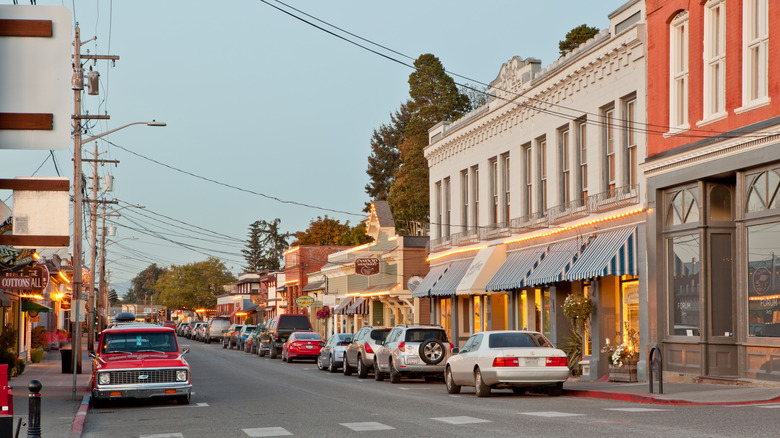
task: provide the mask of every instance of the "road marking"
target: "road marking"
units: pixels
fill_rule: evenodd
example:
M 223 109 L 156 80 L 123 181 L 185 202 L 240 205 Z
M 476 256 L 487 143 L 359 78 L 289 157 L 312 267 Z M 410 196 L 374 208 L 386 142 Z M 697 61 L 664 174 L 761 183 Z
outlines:
M 525 415 L 545 417 L 561 417 L 578 416 L 582 416 L 585 414 L 578 414 L 561 412 L 551 411 L 544 411 L 540 412 L 523 412 L 520 414 Z
M 250 437 L 268 437 L 285 436 L 289 436 L 294 435 L 282 427 L 269 427 L 267 428 L 262 428 L 242 429 L 242 431 Z
M 409 390 L 409 388 L 403 387 L 398 387 L 399 390 Z
M 430 418 L 433 420 L 439 421 L 455 425 L 482 423 L 491 422 L 491 420 L 482 419 L 473 417 L 465 416 L 457 416 L 453 417 L 446 417 Z
M 138 437 L 141 438 L 183 438 L 183 434 L 179 433 L 167 433 L 165 434 L 141 435 Z
M 668 411 L 668 409 L 645 408 L 604 408 L 604 410 L 616 411 L 627 412 L 632 412 L 636 413 L 643 412 L 651 412 Z
M 343 426 L 349 428 L 354 431 L 371 431 L 388 430 L 392 430 L 396 428 L 381 423 L 375 422 L 361 422 L 359 423 L 339 423 Z
M 195 405 L 191 405 L 173 406 L 169 406 L 153 407 L 149 409 L 153 410 L 176 409 L 196 408 L 205 407 L 209 407 L 209 403 L 198 403 Z

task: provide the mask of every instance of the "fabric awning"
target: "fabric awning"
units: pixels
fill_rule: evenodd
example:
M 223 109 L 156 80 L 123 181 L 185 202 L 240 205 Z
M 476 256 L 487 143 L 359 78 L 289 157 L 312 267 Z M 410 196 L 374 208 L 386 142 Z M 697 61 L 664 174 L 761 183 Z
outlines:
M 342 300 L 342 302 L 334 309 L 333 314 L 345 314 L 346 309 L 350 306 L 353 301 L 353 297 L 349 297 Z
M 637 275 L 637 227 L 632 227 L 598 234 L 595 239 L 591 242 L 566 275 L 567 281 L 573 281 L 611 275 L 619 276 L 624 275 Z
M 546 253 L 546 247 L 537 247 L 513 252 L 508 255 L 507 259 L 495 274 L 488 282 L 485 288 L 486 291 L 496 291 L 516 289 L 525 287 L 527 278 L 543 259 Z
M 585 242 L 578 238 L 570 240 L 551 244 L 547 254 L 537 267 L 528 277 L 526 281 L 526 286 L 532 286 L 548 284 L 563 281 L 565 276 L 572 266 L 581 252 Z
M 22 312 L 52 312 L 52 309 L 44 305 L 28 300 L 24 300 L 22 303 Z
M 352 315 L 356 314 L 363 315 L 368 315 L 369 311 L 368 307 L 370 300 L 363 297 L 357 297 L 353 302 L 346 310 L 344 313 L 346 315 Z
M 325 280 L 321 280 L 323 281 L 320 281 L 309 283 L 305 286 L 302 289 L 303 292 L 308 292 L 313 291 L 324 290 Z
M 3 307 L 11 307 L 11 302 L 7 295 L 6 296 L 6 291 L 0 289 L 0 305 Z
M 470 264 L 466 272 L 457 287 L 456 295 L 479 295 L 485 293 L 487 282 L 491 279 L 506 260 L 506 245 L 494 245 L 479 250 Z
M 249 313 L 257 311 L 259 306 L 258 304 L 254 304 L 254 305 L 248 307 L 243 310 L 248 313 Z
M 471 260 L 463 260 L 450 263 L 450 264 L 438 282 L 431 288 L 431 295 L 439 296 L 448 295 L 455 295 L 457 291 L 457 287 L 471 264 Z
M 412 293 L 413 298 L 427 297 L 431 291 L 432 288 L 439 280 L 446 270 L 449 264 L 445 264 L 433 267 L 432 267 L 421 283 L 418 285 Z

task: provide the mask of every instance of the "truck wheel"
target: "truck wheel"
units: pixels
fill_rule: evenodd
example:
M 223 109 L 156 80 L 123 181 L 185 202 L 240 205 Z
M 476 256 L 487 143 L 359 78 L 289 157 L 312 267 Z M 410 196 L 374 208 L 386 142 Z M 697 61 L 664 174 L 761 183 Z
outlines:
M 271 346 L 269 349 L 269 357 L 272 359 L 276 359 L 278 354 L 278 353 L 275 346 Z
M 264 357 L 266 353 L 266 352 L 263 346 L 262 345 L 258 345 L 258 348 L 257 353 L 259 357 Z
M 227 344 L 225 342 L 223 338 L 222 343 L 222 348 L 225 349 L 227 348 Z

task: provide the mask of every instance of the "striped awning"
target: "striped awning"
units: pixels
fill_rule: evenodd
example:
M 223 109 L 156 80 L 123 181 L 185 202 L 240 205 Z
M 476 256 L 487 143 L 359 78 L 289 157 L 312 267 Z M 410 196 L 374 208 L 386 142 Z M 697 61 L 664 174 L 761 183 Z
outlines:
M 345 314 L 346 309 L 351 305 L 354 299 L 351 297 L 342 300 L 342 302 L 334 309 L 333 314 Z
M 421 283 L 412 292 L 412 297 L 415 298 L 428 297 L 432 288 L 439 280 L 449 265 L 450 264 L 444 264 L 438 266 L 432 267 Z
M 353 302 L 346 310 L 344 313 L 346 315 L 353 315 L 357 314 L 362 315 L 368 315 L 369 311 L 368 305 L 370 301 L 362 297 L 357 297 Z
M 450 263 L 440 280 L 434 284 L 431 290 L 431 295 L 437 296 L 450 295 L 455 295 L 457 291 L 457 287 L 471 264 L 471 260 L 461 260 Z
M 573 281 L 611 275 L 619 276 L 624 275 L 637 275 L 637 227 L 632 227 L 598 234 L 581 255 L 566 276 L 566 280 Z
M 485 288 L 486 291 L 496 291 L 516 289 L 524 287 L 527 278 L 538 264 L 542 261 L 545 255 L 547 247 L 538 247 L 513 252 L 508 255 L 506 260 L 493 277 L 488 282 Z
M 539 265 L 526 280 L 526 286 L 532 286 L 548 284 L 564 281 L 565 276 L 579 256 L 585 243 L 582 239 L 578 238 L 570 240 L 556 243 L 550 245 L 549 250 L 544 258 Z

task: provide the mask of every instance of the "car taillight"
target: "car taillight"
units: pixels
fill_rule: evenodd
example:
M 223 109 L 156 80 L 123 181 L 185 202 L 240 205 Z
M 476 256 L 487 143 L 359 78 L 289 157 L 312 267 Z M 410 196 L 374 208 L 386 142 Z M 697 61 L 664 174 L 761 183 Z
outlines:
M 546 366 L 567 366 L 567 357 L 547 357 L 546 360 Z
M 493 362 L 493 367 L 515 367 L 519 366 L 519 362 L 517 357 L 496 357 Z
M 450 351 L 454 348 L 454 345 L 450 342 L 449 341 Z
M 366 353 L 370 353 L 372 354 L 374 353 L 372 348 L 371 348 L 370 344 L 366 343 L 365 345 L 365 349 Z
M 405 342 L 400 342 L 398 346 L 399 350 L 405 350 Z

